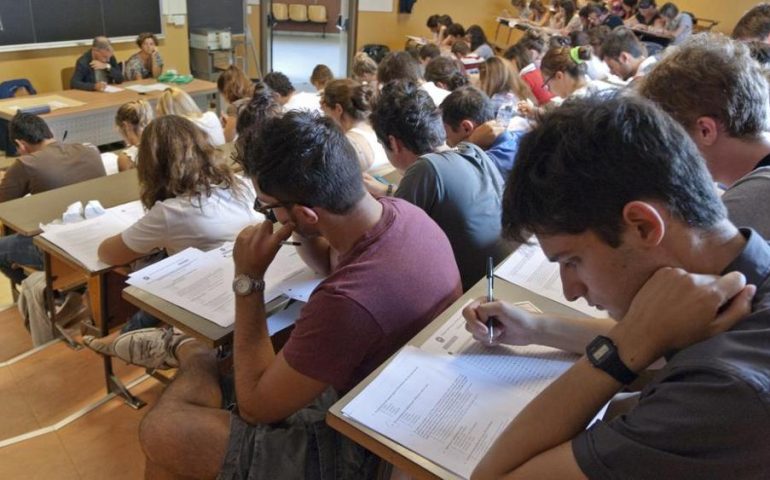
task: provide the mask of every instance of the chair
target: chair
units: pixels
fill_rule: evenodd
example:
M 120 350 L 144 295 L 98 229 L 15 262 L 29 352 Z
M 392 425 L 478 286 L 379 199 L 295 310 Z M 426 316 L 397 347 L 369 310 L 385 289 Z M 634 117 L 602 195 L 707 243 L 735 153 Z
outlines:
M 308 23 L 308 9 L 307 5 L 301 4 L 289 4 L 289 18 L 292 22 L 303 23 Z
M 310 23 L 321 24 L 322 26 L 322 37 L 325 38 L 326 27 L 328 22 L 327 11 L 326 7 L 323 5 L 308 5 L 308 15 Z
M 61 70 L 61 75 L 62 89 L 67 90 L 71 89 L 70 83 L 75 71 L 75 66 L 67 67 Z
M 37 93 L 36 91 L 28 79 L 13 79 L 15 80 L 10 80 L 0 83 L 0 99 L 10 98 L 21 95 L 26 91 L 26 94 L 33 95 Z
M 281 3 L 272 3 L 272 11 L 273 19 L 278 22 L 285 21 L 289 21 L 289 12 L 287 4 Z

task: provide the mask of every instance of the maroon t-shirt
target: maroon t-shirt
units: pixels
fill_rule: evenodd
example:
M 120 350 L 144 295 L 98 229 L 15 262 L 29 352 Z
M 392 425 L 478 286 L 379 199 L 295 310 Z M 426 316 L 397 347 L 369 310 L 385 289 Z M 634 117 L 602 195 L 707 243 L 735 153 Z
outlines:
M 353 248 L 340 258 L 338 266 L 314 291 L 295 324 L 295 328 L 283 349 L 284 356 L 290 366 L 302 374 L 331 385 L 339 392 L 348 391 L 395 352 L 461 295 L 460 276 L 449 241 L 444 233 L 424 211 L 405 201 L 392 198 L 382 198 L 383 213 L 379 222 L 359 240 Z

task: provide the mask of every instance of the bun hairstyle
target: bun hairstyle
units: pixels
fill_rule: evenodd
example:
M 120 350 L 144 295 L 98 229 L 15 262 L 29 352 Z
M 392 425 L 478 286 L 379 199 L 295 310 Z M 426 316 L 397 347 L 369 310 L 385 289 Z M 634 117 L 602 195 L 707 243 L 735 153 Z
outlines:
M 575 79 L 586 75 L 587 67 L 586 62 L 591 59 L 593 48 L 589 46 L 581 46 L 579 47 L 558 47 L 550 49 L 543 58 L 541 62 L 541 70 L 545 73 L 551 75 L 557 72 L 565 72 Z
M 373 88 L 369 86 L 350 79 L 338 79 L 328 83 L 324 91 L 322 99 L 325 104 L 332 108 L 336 105 L 340 105 L 344 113 L 355 120 L 359 121 L 366 120 L 371 112 L 373 107 L 373 102 L 375 93 Z
M 352 76 L 355 79 L 362 79 L 368 76 L 377 75 L 378 66 L 376 62 L 365 52 L 362 51 L 355 54 L 351 70 Z
M 439 57 L 430 61 L 427 65 L 425 71 L 425 80 L 430 82 L 441 83 L 445 86 L 447 90 L 452 91 L 468 84 L 468 79 L 464 72 L 464 68 L 457 59 L 445 57 Z
M 152 121 L 154 116 L 152 106 L 146 100 L 136 100 L 123 104 L 118 110 L 115 117 L 115 123 L 117 127 L 121 129 L 126 128 L 130 128 L 137 136 L 141 135 L 142 130 Z
M 221 73 L 217 80 L 217 85 L 218 89 L 229 103 L 231 103 L 243 98 L 248 98 L 253 95 L 254 87 L 252 82 L 241 68 L 235 65 L 230 65 L 226 70 Z

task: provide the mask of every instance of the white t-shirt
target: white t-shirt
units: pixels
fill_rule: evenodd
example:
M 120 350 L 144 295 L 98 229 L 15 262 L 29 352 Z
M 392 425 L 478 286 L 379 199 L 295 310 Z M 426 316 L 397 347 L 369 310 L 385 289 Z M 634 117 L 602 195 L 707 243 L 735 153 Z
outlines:
M 440 87 L 436 86 L 434 82 L 425 82 L 419 87 L 430 95 L 435 105 L 438 107 L 443 101 L 451 92 Z
M 241 184 L 240 197 L 234 197 L 232 190 L 214 186 L 210 197 L 193 198 L 187 197 L 177 197 L 158 202 L 136 223 L 120 234 L 127 247 L 138 253 L 147 254 L 159 249 L 165 249 L 170 256 L 190 246 L 206 251 L 217 247 L 227 241 L 233 241 L 241 230 L 247 226 L 263 221 L 264 217 L 253 210 L 255 195 L 253 187 L 245 181 L 239 180 Z
M 380 143 L 373 129 L 369 128 L 354 127 L 347 132 L 345 136 L 356 138 L 350 141 L 359 156 L 366 155 L 362 152 L 359 152 L 355 140 L 359 139 L 363 139 L 370 148 L 373 155 L 373 162 L 368 168 L 368 170 L 376 169 L 388 164 L 389 162 L 388 158 L 383 146 Z
M 201 117 L 195 118 L 190 118 L 195 124 L 205 132 L 206 132 L 212 145 L 216 147 L 226 144 L 225 140 L 223 128 L 220 120 L 214 112 L 206 111 Z
M 295 92 L 290 98 L 289 100 L 283 107 L 284 112 L 295 110 L 308 110 L 321 112 L 320 101 L 320 96 L 316 94 L 307 92 Z

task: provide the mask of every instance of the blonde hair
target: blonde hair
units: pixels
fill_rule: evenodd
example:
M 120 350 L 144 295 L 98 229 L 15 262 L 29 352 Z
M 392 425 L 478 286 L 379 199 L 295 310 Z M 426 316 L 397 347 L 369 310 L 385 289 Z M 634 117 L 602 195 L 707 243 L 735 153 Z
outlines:
M 376 75 L 378 68 L 377 64 L 369 55 L 364 52 L 357 52 L 354 57 L 351 69 L 353 79 L 359 82 L 366 79 L 366 75 Z
M 512 92 L 521 100 L 528 99 L 535 100 L 531 90 L 527 84 L 521 79 L 515 66 L 509 61 L 499 57 L 491 57 L 481 65 L 479 78 L 480 82 L 480 88 L 490 97 L 496 94 L 501 93 Z
M 374 95 L 374 90 L 370 86 L 362 84 L 352 79 L 340 79 L 333 80 L 327 84 L 322 97 L 323 103 L 332 108 L 337 104 L 341 105 L 343 112 L 353 119 L 359 121 L 367 119 L 372 110 L 372 103 Z
M 120 129 L 130 128 L 135 135 L 140 136 L 143 130 L 153 119 L 154 115 L 152 107 L 146 100 L 135 100 L 124 104 L 118 109 L 115 118 L 115 124 Z
M 176 87 L 169 87 L 163 93 L 159 99 L 156 108 L 156 112 L 159 117 L 167 115 L 176 115 L 191 118 L 198 118 L 202 116 L 202 112 L 193 99 L 184 91 Z

